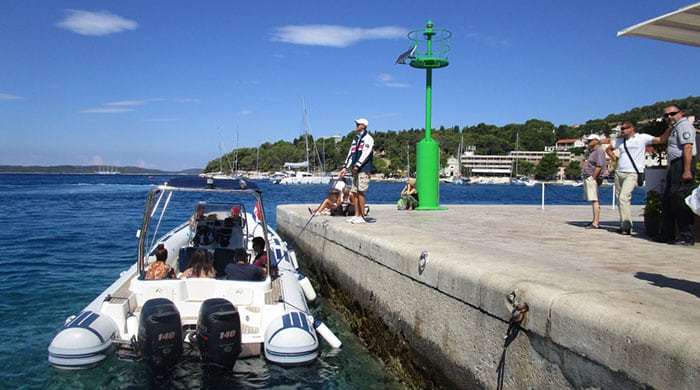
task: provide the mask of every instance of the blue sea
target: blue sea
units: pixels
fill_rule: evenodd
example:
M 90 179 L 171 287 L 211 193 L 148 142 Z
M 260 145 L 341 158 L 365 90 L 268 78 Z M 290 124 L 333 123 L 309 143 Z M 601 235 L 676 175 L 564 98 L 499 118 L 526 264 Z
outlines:
M 47 347 L 68 316 L 77 313 L 136 260 L 136 232 L 139 227 L 147 193 L 152 186 L 166 181 L 171 176 L 111 175 L 44 175 L 0 174 L 0 256 L 2 267 L 0 282 L 0 329 L 4 329 L 0 344 L 0 388 L 16 389 L 45 388 L 62 389 L 191 388 L 378 389 L 406 388 L 405 379 L 390 375 L 378 360 L 370 354 L 329 302 L 322 297 L 313 306 L 314 315 L 321 318 L 344 343 L 340 351 L 331 350 L 324 342 L 318 361 L 308 366 L 288 368 L 266 363 L 262 358 L 239 360 L 232 372 L 221 375 L 208 375 L 195 360 L 181 362 L 168 378 L 149 378 L 141 364 L 111 359 L 95 369 L 79 371 L 63 371 L 52 368 L 47 361 Z M 542 186 L 479 185 L 440 185 L 440 204 L 541 204 Z M 261 181 L 268 220 L 274 225 L 276 205 L 286 203 L 302 203 L 317 206 L 326 194 L 327 186 L 284 186 Z M 584 205 L 581 187 L 545 186 L 545 205 Z M 373 183 L 367 194 L 367 204 L 396 204 L 403 183 Z M 602 187 L 600 204 L 612 204 L 612 187 Z M 633 195 L 633 204 L 643 204 L 643 191 L 637 187 Z

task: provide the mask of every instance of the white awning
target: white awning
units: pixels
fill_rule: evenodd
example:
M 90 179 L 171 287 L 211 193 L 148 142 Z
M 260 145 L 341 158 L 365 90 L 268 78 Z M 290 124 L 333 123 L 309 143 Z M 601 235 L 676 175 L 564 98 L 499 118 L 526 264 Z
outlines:
M 690 45 L 696 46 L 700 46 L 700 2 L 678 10 L 641 23 L 627 28 L 617 33 L 617 36 L 637 36 Z
M 308 161 L 304 161 L 306 162 L 293 163 L 289 162 L 285 162 L 284 165 L 285 168 L 294 169 L 305 168 L 309 166 Z

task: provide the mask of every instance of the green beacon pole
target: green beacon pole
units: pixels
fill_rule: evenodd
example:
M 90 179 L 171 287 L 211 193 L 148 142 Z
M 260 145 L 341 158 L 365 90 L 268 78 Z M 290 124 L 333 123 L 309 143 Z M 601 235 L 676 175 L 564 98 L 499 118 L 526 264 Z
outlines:
M 416 30 L 409 32 L 408 37 L 411 42 L 411 49 L 398 58 L 397 63 L 405 63 L 409 58 L 411 67 L 426 70 L 425 117 L 425 137 L 417 143 L 416 156 L 416 186 L 420 200 L 417 210 L 443 210 L 447 208 L 439 206 L 439 172 L 440 160 L 439 145 L 431 136 L 432 88 L 432 70 L 448 66 L 447 54 L 450 49 L 450 42 L 451 32 L 443 29 L 435 29 L 432 21 L 428 21 L 425 30 Z

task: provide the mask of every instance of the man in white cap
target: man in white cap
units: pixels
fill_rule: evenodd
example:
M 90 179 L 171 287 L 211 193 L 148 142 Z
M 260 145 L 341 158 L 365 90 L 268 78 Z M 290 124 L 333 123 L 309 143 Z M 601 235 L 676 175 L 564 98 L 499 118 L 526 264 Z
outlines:
M 583 169 L 584 183 L 584 196 L 585 200 L 590 201 L 592 206 L 593 215 L 593 219 L 591 223 L 585 226 L 586 229 L 599 229 L 600 207 L 598 197 L 598 188 L 602 183 L 602 179 L 606 169 L 606 159 L 604 151 L 600 146 L 601 142 L 601 138 L 596 134 L 592 134 L 585 138 L 590 150 L 590 154 Z
M 347 156 L 343 167 L 340 172 L 340 177 L 344 177 L 348 170 L 352 170 L 352 186 L 351 190 L 356 196 L 354 197 L 355 215 L 346 221 L 350 223 L 366 223 L 365 218 L 365 193 L 369 186 L 373 157 L 373 148 L 374 142 L 372 136 L 367 132 L 368 122 L 365 118 L 355 119 L 357 134 L 354 138 Z

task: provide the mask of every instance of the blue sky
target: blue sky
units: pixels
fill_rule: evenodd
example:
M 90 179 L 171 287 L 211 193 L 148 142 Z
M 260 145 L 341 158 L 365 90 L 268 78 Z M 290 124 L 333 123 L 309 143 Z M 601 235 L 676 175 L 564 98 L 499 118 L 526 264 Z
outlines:
M 393 63 L 409 46 L 406 32 L 423 28 L 428 19 L 452 33 L 448 67 L 433 71 L 433 126 L 522 123 L 533 117 L 558 124 L 573 124 L 665 100 L 699 95 L 700 48 L 634 37 L 616 37 L 616 31 L 693 3 L 687 0 L 569 1 L 470 1 L 462 0 L 410 1 L 135 1 L 31 1 L 9 0 L 0 2 L 0 165 L 128 165 L 170 170 L 200 167 L 236 145 L 246 147 L 298 137 L 303 128 L 302 97 L 306 102 L 311 133 L 318 138 L 347 133 L 354 128 L 353 119 L 366 116 L 373 131 L 399 130 L 424 127 L 425 71 Z

